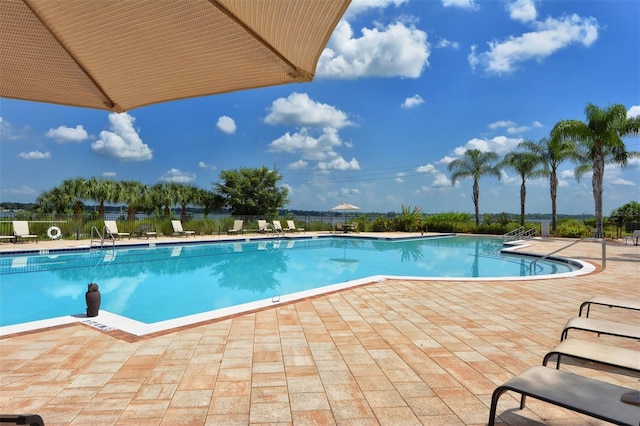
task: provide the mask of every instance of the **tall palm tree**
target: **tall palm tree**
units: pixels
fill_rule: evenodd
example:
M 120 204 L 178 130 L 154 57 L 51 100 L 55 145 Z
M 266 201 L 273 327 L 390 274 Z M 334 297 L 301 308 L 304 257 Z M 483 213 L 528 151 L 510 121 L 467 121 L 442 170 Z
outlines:
M 115 202 L 119 201 L 117 190 L 117 185 L 115 181 L 110 179 L 92 177 L 87 183 L 87 194 L 88 198 L 98 203 L 99 205 L 99 216 L 104 218 L 105 210 L 105 203 Z
M 511 152 L 506 154 L 502 161 L 499 165 L 501 168 L 514 170 L 518 173 L 521 179 L 520 196 L 520 225 L 524 227 L 525 221 L 526 180 L 529 178 L 536 178 L 545 176 L 549 173 L 545 169 L 539 167 L 542 163 L 541 159 L 536 155 L 530 152 Z
M 144 205 L 146 200 L 148 190 L 148 186 L 136 181 L 121 181 L 120 199 L 127 204 L 127 213 L 129 220 L 134 220 L 137 209 Z
M 476 226 L 480 225 L 479 206 L 479 181 L 481 177 L 485 175 L 494 176 L 500 180 L 501 176 L 499 167 L 493 163 L 496 163 L 499 157 L 495 152 L 483 152 L 477 149 L 465 151 L 463 156 L 450 162 L 448 166 L 448 170 L 453 172 L 451 176 L 453 186 L 459 179 L 466 178 L 473 178 L 473 200 L 475 208 L 475 214 Z
M 638 134 L 638 118 L 628 119 L 625 106 L 621 104 L 614 104 L 604 109 L 590 103 L 585 107 L 586 122 L 575 120 L 564 120 L 557 123 L 551 133 L 553 137 L 561 137 L 576 142 L 576 157 L 579 164 L 574 171 L 577 180 L 587 172 L 592 172 L 592 189 L 595 207 L 596 233 L 598 237 L 603 237 L 603 204 L 602 200 L 603 190 L 603 183 L 605 164 L 617 164 L 622 167 L 626 166 L 629 157 L 638 156 L 636 152 L 628 152 L 621 136 Z
M 64 195 L 68 203 L 69 207 L 73 209 L 74 214 L 77 217 L 81 216 L 84 206 L 84 200 L 87 199 L 87 180 L 83 178 L 76 178 L 72 179 L 67 179 L 63 181 L 59 188 Z
M 550 182 L 550 193 L 552 212 L 552 221 L 551 226 L 553 233 L 557 232 L 557 197 L 558 181 L 557 174 L 558 168 L 562 162 L 572 158 L 574 152 L 574 148 L 573 144 L 556 135 L 555 137 L 543 138 L 537 143 L 527 140 L 520 143 L 519 147 L 523 148 L 526 152 L 531 152 L 539 158 L 547 169 Z

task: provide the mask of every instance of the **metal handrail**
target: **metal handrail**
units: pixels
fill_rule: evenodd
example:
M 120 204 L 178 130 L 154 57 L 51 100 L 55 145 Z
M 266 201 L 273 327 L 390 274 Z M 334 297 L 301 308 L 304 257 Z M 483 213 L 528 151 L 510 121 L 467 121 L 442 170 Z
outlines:
M 536 259 L 530 264 L 529 269 L 530 274 L 536 262 L 543 260 L 563 250 L 581 242 L 586 241 L 597 241 L 601 243 L 602 247 L 602 260 L 601 258 L 602 266 L 602 270 L 606 270 L 606 243 L 604 239 L 598 238 L 585 238 L 575 241 L 570 244 Z
M 517 236 L 525 229 L 524 226 L 522 226 L 518 228 L 508 232 L 502 235 L 503 238 L 511 237 L 513 236 Z
M 98 237 L 100 242 L 100 246 L 101 250 L 103 248 L 105 239 L 96 226 L 92 226 L 91 231 L 91 247 L 93 246 L 94 236 L 94 231 L 97 235 Z M 115 239 L 111 233 L 109 232 L 105 232 L 105 236 L 108 234 L 111 240 L 114 250 L 115 248 Z

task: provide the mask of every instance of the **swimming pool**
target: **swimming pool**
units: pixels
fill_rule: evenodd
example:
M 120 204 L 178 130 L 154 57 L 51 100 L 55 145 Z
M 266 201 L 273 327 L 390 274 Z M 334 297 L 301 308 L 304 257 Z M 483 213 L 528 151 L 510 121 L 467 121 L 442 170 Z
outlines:
M 101 317 L 104 311 L 145 325 L 266 300 L 275 303 L 287 300 L 286 296 L 319 288 L 367 278 L 384 276 L 470 279 L 476 277 L 492 278 L 542 276 L 569 273 L 577 268 L 572 262 L 540 261 L 530 268 L 534 258 L 501 253 L 503 241 L 498 239 L 457 236 L 458 237 L 409 239 L 403 241 L 347 237 L 287 239 L 270 239 L 236 242 L 90 250 L 73 253 L 57 252 L 40 255 L 16 256 L 0 256 L 1 297 L 0 302 L 0 327 L 70 315 L 81 317 L 85 309 L 84 294 L 88 282 L 98 282 L 102 294 Z

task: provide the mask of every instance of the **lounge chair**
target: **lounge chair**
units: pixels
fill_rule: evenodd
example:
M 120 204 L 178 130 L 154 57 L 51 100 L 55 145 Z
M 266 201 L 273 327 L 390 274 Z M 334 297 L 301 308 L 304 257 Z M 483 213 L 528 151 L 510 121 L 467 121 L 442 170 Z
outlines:
M 174 235 L 183 236 L 187 237 L 192 234 L 195 238 L 195 231 L 190 230 L 186 230 L 186 231 L 183 229 L 181 221 L 177 220 L 172 220 L 173 234 Z
M 273 232 L 273 227 L 265 220 L 258 220 L 258 233 L 269 233 Z
M 344 232 L 344 230 L 341 222 L 337 222 L 335 225 L 335 231 L 338 232 Z
M 284 234 L 284 230 L 279 220 L 274 220 L 272 221 L 274 232 L 280 234 Z
M 294 232 L 305 232 L 305 229 L 303 228 L 297 228 L 294 221 L 292 220 L 287 220 L 287 223 L 288 227 L 284 229 L 285 231 Z
M 629 240 L 636 246 L 638 246 L 640 241 L 640 230 L 634 230 L 632 236 L 627 236 L 625 239 L 625 246 Z
M 26 240 L 35 239 L 36 243 L 38 242 L 38 236 L 34 234 L 30 234 L 29 225 L 27 221 L 13 221 L 14 239 L 14 243 L 17 243 L 19 239 Z
M 105 236 L 108 234 L 112 236 L 114 239 L 119 238 L 126 236 L 130 239 L 131 238 L 130 233 L 123 232 L 119 232 L 117 226 L 116 221 L 109 221 L 105 220 L 104 223 L 105 223 L 105 227 L 104 231 Z
M 233 228 L 228 230 L 228 234 L 236 234 L 240 233 L 242 234 L 244 233 L 243 224 L 243 220 L 234 220 L 234 224 Z
M 572 338 L 568 338 L 562 342 L 544 356 L 542 365 L 546 366 L 550 359 L 555 356 L 556 358 L 556 369 L 559 369 L 562 358 L 567 357 L 600 364 L 637 372 L 640 372 L 640 351 L 604 344 L 597 342 Z
M 640 418 L 640 406 L 625 402 L 620 399 L 624 396 L 632 395 L 637 391 L 590 378 L 563 371 L 542 366 L 533 366 L 518 375 L 497 388 L 493 391 L 488 426 L 495 425 L 496 410 L 499 397 L 508 390 L 521 394 L 520 410 L 524 408 L 527 396 L 605 421 L 621 425 L 638 425 Z
M 635 324 L 627 324 L 582 317 L 571 317 L 565 325 L 561 335 L 561 341 L 565 340 L 568 336 L 568 331 L 572 329 L 594 332 L 600 334 L 610 335 L 614 336 L 627 338 L 640 339 L 640 327 Z
M 4 425 L 19 425 L 40 426 L 44 426 L 44 421 L 40 415 L 30 414 L 0 414 L 0 423 Z
M 590 309 L 591 305 L 599 305 L 606 306 L 610 308 L 621 308 L 635 310 L 640 310 L 640 300 L 635 299 L 631 298 L 630 299 L 626 298 L 624 299 L 605 296 L 595 296 L 589 300 L 582 303 L 579 310 L 579 316 L 582 316 L 583 308 L 585 307 L 587 308 L 586 312 L 585 317 L 589 317 Z
M 0 242 L 5 241 L 11 242 L 15 242 L 15 236 L 13 235 L 0 235 Z

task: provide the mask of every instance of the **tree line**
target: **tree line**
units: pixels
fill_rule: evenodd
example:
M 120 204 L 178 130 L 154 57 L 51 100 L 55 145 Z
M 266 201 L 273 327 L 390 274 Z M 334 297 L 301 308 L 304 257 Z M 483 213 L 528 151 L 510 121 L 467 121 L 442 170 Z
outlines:
M 557 212 L 556 203 L 558 183 L 557 170 L 564 161 L 576 163 L 574 173 L 577 180 L 591 171 L 597 234 L 603 235 L 602 195 L 605 164 L 616 164 L 624 168 L 629 158 L 638 157 L 640 153 L 627 150 L 622 137 L 637 136 L 640 130 L 640 116 L 628 118 L 625 105 L 615 104 L 603 109 L 590 103 L 585 108 L 586 121 L 574 120 L 562 120 L 554 126 L 549 136 L 537 141 L 523 140 L 516 150 L 505 155 L 502 159 L 493 151 L 469 150 L 448 165 L 453 185 L 461 179 L 473 178 L 473 198 L 476 227 L 480 224 L 479 200 L 480 196 L 479 179 L 484 176 L 493 176 L 501 180 L 501 170 L 513 170 L 520 176 L 520 224 L 525 225 L 526 182 L 530 178 L 549 177 L 552 214 L 552 230 L 557 232 Z M 36 201 L 35 211 L 42 213 L 66 213 L 81 214 L 86 202 L 90 200 L 99 205 L 99 215 L 104 216 L 105 205 L 125 203 L 129 219 L 135 217 L 136 212 L 169 216 L 174 206 L 180 206 L 182 219 L 187 217 L 187 206 L 202 207 L 204 215 L 228 207 L 232 216 L 244 215 L 276 217 L 279 210 L 289 202 L 287 188 L 277 186 L 282 177 L 276 170 L 260 167 L 221 171 L 219 182 L 214 182 L 212 191 L 181 183 L 161 183 L 146 185 L 136 181 L 119 181 L 97 177 L 68 179 L 58 186 L 41 194 Z
M 625 105 L 615 104 L 603 109 L 590 103 L 585 107 L 586 123 L 579 120 L 562 120 L 555 125 L 549 135 L 537 142 L 526 140 L 520 143 L 517 150 L 506 154 L 501 161 L 495 152 L 484 152 L 476 149 L 467 151 L 459 158 L 449 163 L 448 168 L 451 173 L 452 186 L 462 178 L 472 178 L 476 226 L 480 225 L 479 200 L 479 181 L 482 176 L 493 176 L 500 180 L 502 168 L 515 171 L 521 179 L 520 196 L 520 223 L 524 226 L 526 191 L 526 180 L 532 178 L 549 177 L 552 212 L 552 232 L 557 231 L 557 216 L 556 203 L 558 183 L 557 172 L 559 165 L 567 160 L 575 163 L 574 175 L 578 180 L 587 173 L 592 172 L 592 188 L 595 210 L 596 232 L 598 236 L 603 237 L 603 223 L 602 200 L 605 164 L 616 164 L 625 168 L 629 158 L 640 157 L 640 153 L 627 150 L 621 137 L 628 136 L 637 136 L 640 130 L 640 116 L 628 117 Z

